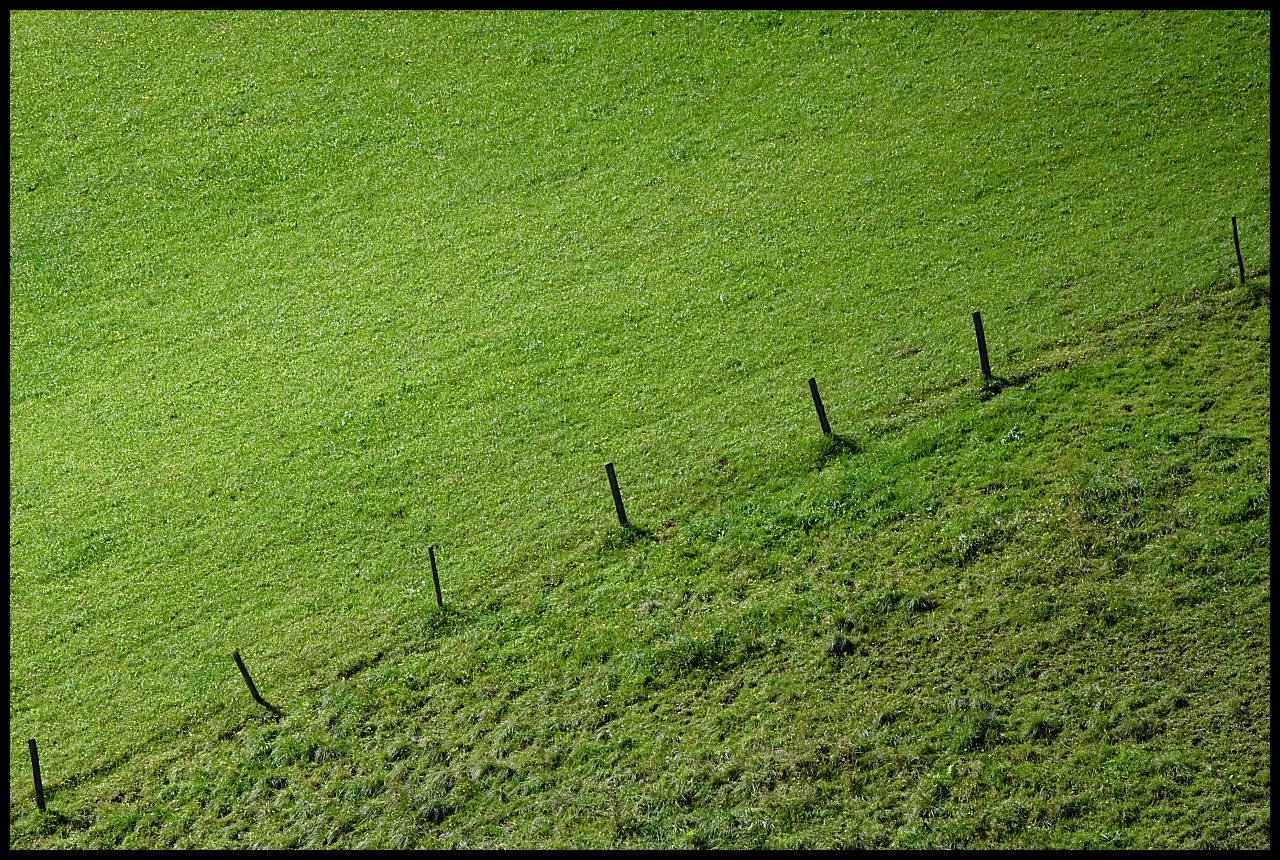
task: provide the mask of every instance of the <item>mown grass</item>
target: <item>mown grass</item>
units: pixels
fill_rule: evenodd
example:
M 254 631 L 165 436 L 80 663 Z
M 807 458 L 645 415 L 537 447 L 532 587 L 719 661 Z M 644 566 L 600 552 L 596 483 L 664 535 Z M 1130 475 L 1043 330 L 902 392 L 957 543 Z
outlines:
M 1269 17 L 1244 14 L 1074 15 L 14 13 L 11 17 L 11 846 L 734 846 L 1266 847 L 1269 831 Z M 23 740 L 40 738 L 50 811 L 35 813 Z M 983 310 L 996 381 L 979 380 L 969 312 Z M 635 530 L 618 530 L 602 467 L 615 461 Z M 280 721 L 255 708 L 229 656 L 239 648 Z M 818 378 L 836 437 L 819 434 L 804 380 Z M 1229 217 L 1239 214 L 1249 285 L 1238 287 Z M 425 552 L 437 546 L 447 609 L 437 611 Z

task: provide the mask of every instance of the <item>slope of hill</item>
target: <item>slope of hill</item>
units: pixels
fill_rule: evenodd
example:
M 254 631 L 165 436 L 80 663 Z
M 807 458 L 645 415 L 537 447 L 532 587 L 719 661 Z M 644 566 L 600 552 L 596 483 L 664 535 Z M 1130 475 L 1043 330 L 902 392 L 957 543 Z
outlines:
M 11 12 L 10 563 L 11 847 L 758 847 L 1269 847 L 1269 16 L 1265 14 L 287 13 L 53 13 Z M 48 809 L 36 811 L 25 741 L 39 739 Z M 253 703 L 230 656 L 237 649 L 279 718 Z M 971 312 L 982 311 L 994 376 L 979 373 Z M 616 520 L 604 463 L 614 462 L 631 527 Z M 806 383 L 817 379 L 834 433 L 821 433 Z M 437 555 L 444 607 L 437 609 L 427 548 Z M 1231 241 L 1237 215 L 1244 274 Z

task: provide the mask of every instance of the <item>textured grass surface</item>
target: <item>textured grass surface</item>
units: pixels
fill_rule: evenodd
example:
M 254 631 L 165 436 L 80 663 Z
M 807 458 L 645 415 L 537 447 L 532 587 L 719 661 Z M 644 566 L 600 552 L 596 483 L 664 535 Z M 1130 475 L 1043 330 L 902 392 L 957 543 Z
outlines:
M 11 845 L 750 845 L 1269 846 L 1269 16 L 1241 14 L 1020 15 L 15 13 L 11 18 Z M 238 647 L 283 720 L 261 720 L 229 656 Z M 40 738 L 51 812 L 34 813 L 24 739 Z M 996 382 L 979 380 L 969 313 L 983 310 Z M 618 531 L 602 465 L 615 461 L 635 531 Z M 804 381 L 817 376 L 837 437 L 821 439 Z M 1249 286 L 1237 288 L 1230 215 L 1239 215 Z M 426 546 L 437 546 L 448 611 L 436 612 Z

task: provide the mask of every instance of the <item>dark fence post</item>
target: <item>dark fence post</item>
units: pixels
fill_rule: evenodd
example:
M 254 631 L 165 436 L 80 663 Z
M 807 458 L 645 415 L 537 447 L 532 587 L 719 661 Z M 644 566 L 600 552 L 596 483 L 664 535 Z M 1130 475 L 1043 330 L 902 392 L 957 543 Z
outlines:
M 612 493 L 616 511 L 620 525 L 625 529 L 630 527 L 626 517 L 623 502 L 612 461 L 606 464 L 606 470 Z
M 811 377 L 808 382 L 812 397 L 820 422 L 823 433 L 828 436 L 832 435 L 831 431 L 815 378 Z
M 252 696 L 255 701 L 278 717 L 282 714 L 278 708 L 264 700 L 260 695 L 237 649 L 233 653 L 233 657 Z
M 37 805 L 40 811 L 45 811 L 46 807 L 38 756 L 37 747 L 37 743 L 35 739 L 29 739 L 29 750 L 32 767 L 34 783 Z
M 983 327 L 979 310 L 972 313 L 978 345 L 982 372 L 985 378 L 991 378 L 991 373 Z
M 442 597 L 440 583 L 438 575 L 434 551 L 434 546 L 429 546 L 429 556 L 438 608 L 443 609 Z
M 1241 285 L 1244 286 L 1245 282 L 1245 271 L 1241 252 L 1238 234 L 1237 221 L 1236 217 L 1232 216 L 1232 221 L 1233 237 L 1238 261 Z

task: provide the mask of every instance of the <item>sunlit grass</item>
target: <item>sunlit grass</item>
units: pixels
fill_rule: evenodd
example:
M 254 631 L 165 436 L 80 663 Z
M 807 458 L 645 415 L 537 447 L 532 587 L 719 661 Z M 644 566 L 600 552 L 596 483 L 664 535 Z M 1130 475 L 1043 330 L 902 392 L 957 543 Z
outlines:
M 1266 741 L 1256 736 L 1269 611 L 1269 18 L 1252 14 L 304 13 L 16 13 L 11 16 L 11 843 L 18 845 L 496 845 L 1259 846 L 1267 833 Z M 32 815 L 25 737 L 41 738 L 54 817 Z M 259 723 L 230 657 L 239 648 L 284 720 Z M 970 313 L 981 309 L 999 386 L 980 382 Z M 619 531 L 602 464 L 615 462 L 633 531 Z M 1229 217 L 1239 215 L 1251 286 L 1236 290 Z M 818 379 L 835 436 L 821 437 L 805 381 Z M 447 611 L 436 610 L 426 547 L 436 547 Z M 1230 672 L 1198 675 L 1203 652 L 1229 656 Z

